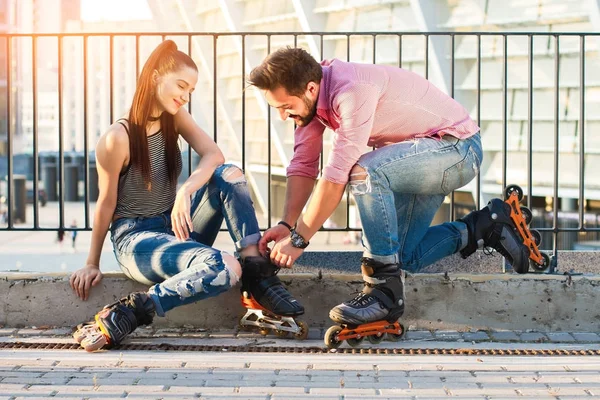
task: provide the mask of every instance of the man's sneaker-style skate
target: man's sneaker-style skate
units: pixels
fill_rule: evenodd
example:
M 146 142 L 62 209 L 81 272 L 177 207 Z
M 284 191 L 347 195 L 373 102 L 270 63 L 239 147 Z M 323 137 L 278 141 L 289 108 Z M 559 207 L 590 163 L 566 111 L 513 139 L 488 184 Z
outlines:
M 370 258 L 362 258 L 361 269 L 365 283 L 363 290 L 356 297 L 333 308 L 329 315 L 332 320 L 340 324 L 330 327 L 325 335 L 325 344 L 330 348 L 338 348 L 345 339 L 351 347 L 358 346 L 365 337 L 373 344 L 380 343 L 385 333 L 388 333 L 388 338 L 395 341 L 402 337 L 405 330 L 403 325 L 396 321 L 404 314 L 404 273 L 397 264 L 384 264 Z
M 279 268 L 270 262 L 269 258 L 259 257 L 246 257 L 242 264 L 242 283 L 241 287 L 242 297 L 242 305 L 247 309 L 241 318 L 239 324 L 241 329 L 248 329 L 257 328 L 262 335 L 267 335 L 272 329 L 278 337 L 285 337 L 291 333 L 296 338 L 302 340 L 308 336 L 308 326 L 302 321 L 296 321 L 294 317 L 304 314 L 304 308 L 285 288 L 277 275 Z
M 73 335 L 74 339 L 87 351 L 91 352 L 101 349 L 109 349 L 120 344 L 124 339 L 140 325 L 148 325 L 152 323 L 155 312 L 155 305 L 147 293 L 141 292 L 136 292 L 127 296 L 112 304 L 106 306 L 94 317 L 94 321 L 78 325 Z
M 505 257 L 507 261 L 516 272 L 523 274 L 529 271 L 530 260 L 533 268 L 538 271 L 544 271 L 549 266 L 549 258 L 545 253 L 541 253 L 538 247 L 541 243 L 541 234 L 535 230 L 529 230 L 528 225 L 532 219 L 532 213 L 528 208 L 518 205 L 523 196 L 522 189 L 516 185 L 510 185 L 505 190 L 505 201 L 498 198 L 492 199 L 484 209 L 472 212 L 458 220 L 466 223 L 469 235 L 467 246 L 460 251 L 462 257 L 466 258 L 472 254 L 480 247 L 486 247 L 493 248 Z

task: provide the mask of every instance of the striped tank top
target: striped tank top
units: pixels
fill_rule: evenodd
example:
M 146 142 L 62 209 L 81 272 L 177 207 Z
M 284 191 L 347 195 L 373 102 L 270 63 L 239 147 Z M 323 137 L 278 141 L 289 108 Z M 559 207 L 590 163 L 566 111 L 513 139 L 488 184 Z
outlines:
M 176 194 L 177 182 L 170 183 L 167 167 L 167 159 L 165 150 L 166 142 L 161 130 L 147 137 L 150 163 L 150 171 L 151 191 L 147 190 L 140 168 L 130 165 L 119 175 L 117 203 L 114 216 L 130 218 L 135 217 L 149 217 L 158 215 L 168 210 L 173 206 Z M 182 167 L 181 151 L 177 146 L 176 162 L 177 176 L 181 173 Z M 121 122 L 117 121 L 123 125 L 129 135 L 128 127 Z

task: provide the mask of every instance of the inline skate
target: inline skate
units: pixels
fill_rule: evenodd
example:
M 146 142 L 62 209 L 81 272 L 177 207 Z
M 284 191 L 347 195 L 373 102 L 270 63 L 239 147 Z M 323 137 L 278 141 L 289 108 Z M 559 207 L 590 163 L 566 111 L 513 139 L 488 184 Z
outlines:
M 356 297 L 333 308 L 329 315 L 331 319 L 339 324 L 331 327 L 326 331 L 324 339 L 326 346 L 331 349 L 338 348 L 345 340 L 352 348 L 360 345 L 365 338 L 372 344 L 377 344 L 382 341 L 386 333 L 389 340 L 396 341 L 403 337 L 406 328 L 397 320 L 403 315 L 405 306 L 404 299 L 404 285 L 405 275 L 398 264 L 384 264 L 370 258 L 362 258 L 361 272 L 365 283 L 363 290 Z
M 277 275 L 279 268 L 271 263 L 269 259 L 260 257 L 246 257 L 242 264 L 241 304 L 247 310 L 240 316 L 239 327 L 244 330 L 257 330 L 262 335 L 266 336 L 272 331 L 277 337 L 284 338 L 291 334 L 297 339 L 304 340 L 308 335 L 308 327 L 306 323 L 294 318 L 304 313 L 304 308 L 284 287 Z
M 469 234 L 469 241 L 466 247 L 461 250 L 461 254 L 465 259 L 480 247 L 495 249 L 505 257 L 507 261 L 517 273 L 528 273 L 530 265 L 536 272 L 542 272 L 548 268 L 550 260 L 548 255 L 540 252 L 539 247 L 541 243 L 541 234 L 536 230 L 530 230 L 528 226 L 533 217 L 529 209 L 519 204 L 523 197 L 523 190 L 518 185 L 510 185 L 504 189 L 504 200 L 497 198 L 492 199 L 484 209 L 470 213 L 460 220 L 466 224 Z
M 135 292 L 112 304 L 105 306 L 100 312 L 95 315 L 94 320 L 78 325 L 73 332 L 73 336 L 76 342 L 80 344 L 86 351 L 91 352 L 103 349 L 109 349 L 118 345 L 132 332 L 140 325 L 148 325 L 152 323 L 155 312 L 155 307 L 153 302 L 147 294 L 143 292 Z

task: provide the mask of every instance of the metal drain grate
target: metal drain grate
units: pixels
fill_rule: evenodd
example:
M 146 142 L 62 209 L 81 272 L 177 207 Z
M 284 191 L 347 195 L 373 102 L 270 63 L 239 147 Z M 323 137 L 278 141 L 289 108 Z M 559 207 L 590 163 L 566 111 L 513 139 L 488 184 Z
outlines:
M 341 348 L 330 350 L 325 347 L 280 347 L 246 346 L 196 345 L 176 345 L 164 344 L 124 344 L 114 348 L 120 350 L 175 351 L 220 352 L 244 352 L 267 353 L 293 353 L 316 354 L 337 353 L 341 354 L 424 355 L 482 356 L 600 356 L 600 350 L 537 349 L 472 349 L 458 348 L 454 349 L 424 348 Z M 13 349 L 56 350 L 84 350 L 76 343 L 57 343 L 5 342 L 0 344 L 0 350 Z

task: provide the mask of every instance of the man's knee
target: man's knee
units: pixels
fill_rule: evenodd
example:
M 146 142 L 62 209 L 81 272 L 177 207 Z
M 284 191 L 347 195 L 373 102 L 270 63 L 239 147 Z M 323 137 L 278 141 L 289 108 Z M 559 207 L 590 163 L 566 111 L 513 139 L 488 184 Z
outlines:
M 367 170 L 358 164 L 355 164 L 351 170 L 350 175 L 350 182 L 349 182 L 351 193 L 355 195 L 360 195 L 372 192 L 371 191 L 370 177 Z

